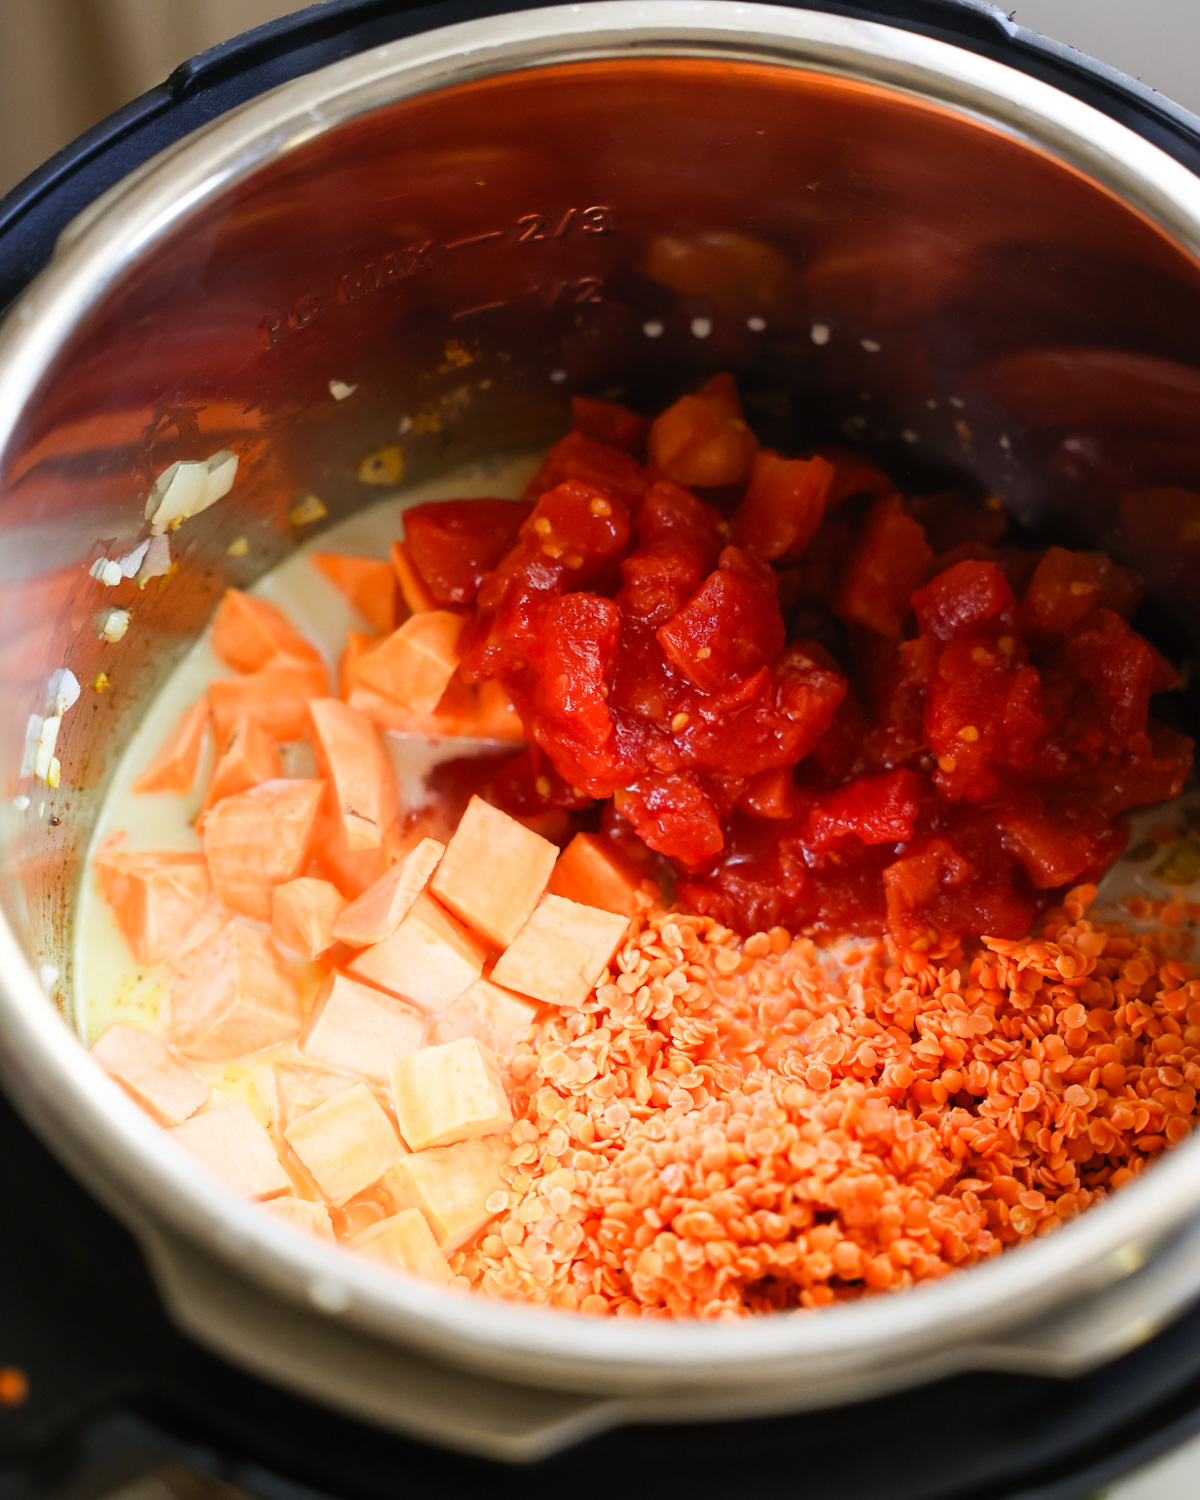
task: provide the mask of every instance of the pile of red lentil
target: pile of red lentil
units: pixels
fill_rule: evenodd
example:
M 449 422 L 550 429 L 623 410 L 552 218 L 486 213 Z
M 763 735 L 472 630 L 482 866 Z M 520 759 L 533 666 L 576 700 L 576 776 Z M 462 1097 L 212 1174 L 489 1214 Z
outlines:
M 634 922 L 609 974 L 579 1011 L 546 1020 L 515 1058 L 517 1124 L 501 1211 L 480 1243 L 451 1260 L 460 1284 L 490 1295 L 600 1314 L 710 1318 L 823 1305 L 944 1275 L 1053 1229 L 1131 1178 L 1192 1128 L 1200 1079 L 1200 987 L 1180 906 L 1155 909 L 1152 931 L 1087 918 L 1096 888 L 1075 888 L 1032 939 L 902 949 L 881 944 L 830 954 L 778 927 L 744 940 L 711 919 L 648 908 Z

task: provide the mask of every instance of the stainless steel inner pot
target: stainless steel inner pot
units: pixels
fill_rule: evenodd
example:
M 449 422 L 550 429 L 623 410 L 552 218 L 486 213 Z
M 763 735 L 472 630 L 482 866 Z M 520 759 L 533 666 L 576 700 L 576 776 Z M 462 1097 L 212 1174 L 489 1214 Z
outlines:
M 916 484 L 957 470 L 990 486 L 1022 520 L 1129 561 L 1144 574 L 1163 630 L 1189 650 L 1200 619 L 1200 182 L 1160 150 L 1094 109 L 1004 65 L 905 30 L 801 10 L 712 0 L 608 0 L 474 21 L 380 48 L 279 87 L 162 154 L 81 216 L 0 331 L 0 751 L 3 927 L 0 931 L 0 1071 L 27 1116 L 85 1182 L 139 1237 L 172 1314 L 199 1339 L 258 1373 L 374 1421 L 492 1456 L 527 1459 L 616 1421 L 778 1411 L 838 1403 L 969 1367 L 1072 1374 L 1144 1340 L 1200 1291 L 1200 1139 L 1187 1142 L 1137 1183 L 1046 1240 L 933 1286 L 824 1311 L 719 1325 L 607 1322 L 461 1298 L 394 1276 L 300 1236 L 230 1196 L 198 1170 L 90 1063 L 71 1028 L 73 891 L 105 778 L 141 707 L 230 585 L 249 582 L 310 532 L 287 519 L 301 492 L 317 492 L 334 521 L 379 495 L 356 476 L 363 455 L 398 444 L 414 480 L 470 456 L 548 443 L 565 429 L 568 393 L 614 394 L 649 407 L 723 368 L 736 371 L 763 433 L 797 443 L 838 432 Z M 114 646 L 97 639 L 97 613 L 114 600 L 87 573 L 98 551 L 136 542 L 153 475 L 228 445 L 242 460 L 233 493 L 172 537 L 178 571 L 134 598 L 131 630 Z M 57 790 L 22 772 L 28 716 L 45 714 L 49 676 L 65 665 L 85 687 L 63 724 Z M 353 401 L 333 400 L 329 380 L 358 384 Z

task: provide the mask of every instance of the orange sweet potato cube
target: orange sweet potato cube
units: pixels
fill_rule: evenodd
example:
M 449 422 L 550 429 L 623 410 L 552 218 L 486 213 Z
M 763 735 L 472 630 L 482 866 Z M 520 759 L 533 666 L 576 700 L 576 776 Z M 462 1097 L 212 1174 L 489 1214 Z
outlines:
M 472 1036 L 504 1063 L 510 1061 L 517 1044 L 527 1038 L 536 1019 L 538 1007 L 526 999 L 503 989 L 489 980 L 480 978 L 438 1016 L 430 1028 L 429 1039 L 432 1044 L 441 1044 Z
M 448 1255 L 470 1241 L 500 1210 L 499 1206 L 488 1208 L 488 1202 L 507 1190 L 502 1171 L 514 1146 L 508 1133 L 502 1133 L 408 1154 L 386 1172 L 382 1185 L 397 1212 L 414 1207 L 423 1213 L 442 1252 Z
M 228 921 L 217 933 L 177 955 L 170 982 L 171 1018 L 168 1035 L 171 1043 L 187 1056 L 206 1061 L 222 1061 L 264 1049 L 295 1037 L 301 1027 L 301 1010 L 296 985 L 284 969 L 268 936 L 244 923 Z
M 210 720 L 210 712 L 207 699 L 200 699 L 185 711 L 155 758 L 131 786 L 135 794 L 169 792 L 186 795 L 192 789 Z
M 227 908 L 268 923 L 272 918 L 272 887 L 299 878 L 307 869 L 312 853 L 317 818 L 325 785 L 320 779 L 294 779 L 278 778 L 223 799 L 207 813 L 204 826 L 204 844 L 214 891 Z
M 319 776 L 325 779 L 328 789 L 328 811 L 343 823 L 347 848 L 352 851 L 380 847 L 386 832 L 397 818 L 398 806 L 394 774 L 374 724 L 365 714 L 334 697 L 310 700 L 308 707 Z
M 395 631 L 364 653 L 357 663 L 357 673 L 359 680 L 415 714 L 429 714 L 437 707 L 459 664 L 458 642 L 465 625 L 465 616 L 445 610 L 432 610 L 413 615 Z
M 533 911 L 545 889 L 558 855 L 557 847 L 510 816 L 473 795 L 431 882 L 432 894 L 492 946 L 502 948 L 511 942 Z
M 476 691 L 477 709 L 475 732 L 478 738 L 518 743 L 526 742 L 526 734 L 523 723 L 503 685 L 496 680 L 487 680 L 478 684 Z
M 413 1208 L 373 1224 L 347 1241 L 346 1248 L 381 1262 L 393 1269 L 441 1284 L 448 1284 L 452 1279 L 450 1268 L 420 1210 Z
M 359 1079 L 325 1067 L 290 1063 L 278 1063 L 273 1068 L 277 1106 L 277 1117 L 281 1125 L 289 1124 L 299 1116 L 308 1112 L 335 1095 L 353 1086 Z
M 338 589 L 373 628 L 382 634 L 393 630 L 397 622 L 397 577 L 388 561 L 325 553 L 314 553 L 310 559 L 314 567 Z
M 638 877 L 612 846 L 612 841 L 587 832 L 577 834 L 558 858 L 547 888 L 548 892 L 581 904 L 631 918 L 637 911 Z
M 360 951 L 349 965 L 349 972 L 433 1014 L 442 1010 L 481 975 L 487 950 L 465 928 L 426 893 L 421 894 L 393 933 L 381 943 Z
M 492 981 L 554 1006 L 573 1008 L 580 1006 L 587 998 L 626 935 L 629 923 L 623 916 L 583 905 L 556 895 L 547 895 L 492 969 Z
M 413 1006 L 336 971 L 328 977 L 317 996 L 312 1015 L 298 1046 L 300 1051 L 316 1061 L 358 1075 L 371 1082 L 387 1085 L 392 1062 L 422 1046 L 427 1017 Z
M 445 846 L 434 838 L 423 838 L 416 846 L 400 859 L 377 881 L 340 913 L 333 930 L 335 940 L 362 949 L 380 943 L 394 932 L 425 888 L 445 851 Z
M 311 699 L 329 695 L 328 674 L 323 662 L 286 656 L 276 656 L 262 669 L 242 676 L 215 679 L 209 684 L 208 695 L 218 742 L 225 743 L 239 719 L 251 718 L 276 740 L 286 742 L 301 739 L 308 726 L 307 705 Z
M 489 1135 L 507 1129 L 512 1123 L 511 1109 L 499 1077 L 496 1061 L 474 1038 L 463 1038 L 449 1043 L 426 1047 L 396 1061 L 391 1070 L 392 1090 L 398 1124 L 405 1142 L 413 1152 Z
M 96 853 L 94 863 L 100 892 L 113 911 L 115 919 L 137 962 L 155 964 L 172 955 L 213 903 L 213 888 L 204 854 L 197 852 L 173 851 L 124 851 L 109 844 Z
M 323 799 L 316 826 L 313 852 L 321 874 L 335 885 L 348 901 L 355 900 L 386 874 L 402 850 L 403 840 L 398 824 L 394 824 L 385 834 L 381 845 L 377 849 L 349 850 L 342 818 L 332 815 Z
M 282 610 L 262 599 L 230 587 L 221 600 L 213 619 L 211 642 L 213 650 L 227 665 L 242 673 L 255 673 L 279 655 L 320 662 L 319 653 L 296 629 Z
M 268 1135 L 243 1101 L 233 1105 L 199 1114 L 168 1130 L 167 1134 L 196 1160 L 240 1196 L 254 1200 L 264 1200 L 292 1191 L 292 1182 L 280 1162 Z
M 437 608 L 437 604 L 419 572 L 411 561 L 405 544 L 399 540 L 392 543 L 391 553 L 393 570 L 407 608 L 413 614 L 433 611 Z
M 209 1085 L 188 1068 L 151 1032 L 116 1022 L 107 1028 L 91 1049 L 91 1057 L 132 1096 L 161 1126 L 175 1126 L 187 1119 L 209 1100 Z
M 303 876 L 274 887 L 272 893 L 272 936 L 283 946 L 311 960 L 323 954 L 334 942 L 333 929 L 338 916 L 348 903 L 333 884 L 315 877 Z
M 333 1241 L 334 1233 L 328 1209 L 322 1204 L 292 1196 L 282 1196 L 263 1203 L 262 1207 L 274 1216 L 297 1230 Z
M 206 795 L 204 806 L 206 811 L 224 798 L 247 790 L 265 781 L 279 778 L 280 760 L 274 741 L 261 724 L 251 718 L 243 718 L 235 723 L 224 748 L 216 763 Z
M 338 1206 L 375 1183 L 406 1152 L 387 1116 L 367 1084 L 358 1083 L 293 1121 L 284 1131 L 284 1137 L 326 1198 Z

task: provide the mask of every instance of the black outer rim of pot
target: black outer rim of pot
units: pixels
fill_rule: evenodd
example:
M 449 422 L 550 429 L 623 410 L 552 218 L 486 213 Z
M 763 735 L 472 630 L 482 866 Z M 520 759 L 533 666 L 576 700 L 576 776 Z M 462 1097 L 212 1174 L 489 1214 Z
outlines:
M 48 261 L 58 234 L 82 209 L 150 158 L 213 119 L 276 86 L 367 49 L 442 26 L 501 13 L 538 8 L 541 0 L 443 0 L 434 4 L 415 4 L 408 0 L 326 0 L 226 41 L 180 65 L 163 84 L 151 89 L 80 136 L 0 199 L 0 310 L 8 305 Z M 1200 119 L 1122 73 L 1019 26 L 996 7 L 973 0 L 809 0 L 802 8 L 888 24 L 951 43 L 1024 71 L 1107 113 L 1200 174 Z

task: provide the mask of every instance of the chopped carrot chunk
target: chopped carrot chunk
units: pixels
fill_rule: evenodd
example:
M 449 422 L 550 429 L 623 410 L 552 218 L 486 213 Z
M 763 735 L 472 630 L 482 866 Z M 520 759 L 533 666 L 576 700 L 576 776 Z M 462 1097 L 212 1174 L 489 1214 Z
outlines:
M 184 851 L 122 851 L 109 843 L 97 853 L 94 859 L 101 894 L 112 909 L 118 925 L 137 962 L 152 965 L 170 956 L 212 904 L 212 884 L 204 854 Z
M 209 684 L 209 696 L 218 742 L 225 743 L 239 719 L 251 718 L 277 740 L 287 742 L 301 738 L 308 725 L 307 707 L 310 699 L 327 696 L 329 689 L 328 673 L 321 662 L 279 657 L 263 669 L 237 677 L 216 679 Z
M 282 610 L 266 601 L 230 587 L 223 597 L 213 620 L 211 643 L 214 651 L 228 665 L 241 672 L 252 673 L 265 667 L 279 656 L 319 662 L 320 654 L 294 627 Z
M 445 846 L 434 838 L 424 838 L 377 881 L 340 913 L 333 927 L 335 940 L 357 948 L 370 947 L 383 941 L 394 932 L 428 884 L 445 851 Z
M 465 617 L 446 610 L 436 610 L 414 615 L 397 630 L 364 653 L 357 665 L 358 676 L 366 684 L 415 714 L 428 714 L 437 707 L 459 664 L 458 642 L 465 624 Z
M 247 717 L 235 723 L 226 746 L 213 771 L 205 801 L 206 811 L 225 797 L 247 790 L 262 782 L 277 778 L 280 772 L 279 756 L 274 741 L 257 720 Z
M 308 865 L 312 852 L 317 817 L 325 785 L 320 779 L 275 779 L 221 800 L 207 815 L 204 830 L 204 843 L 214 890 L 226 907 L 265 922 L 271 919 L 272 887 L 302 876 Z
M 272 893 L 272 934 L 278 943 L 311 960 L 323 954 L 334 942 L 333 929 L 338 916 L 346 905 L 345 899 L 333 884 L 314 877 L 303 876 L 276 886 Z
M 412 614 L 437 610 L 437 603 L 418 571 L 413 564 L 404 543 L 396 540 L 392 546 L 392 566 L 405 603 Z
M 638 878 L 622 859 L 611 840 L 587 832 L 577 834 L 559 857 L 547 887 L 549 892 L 580 904 L 632 918 L 637 909 Z
M 352 851 L 380 847 L 385 833 L 397 819 L 398 805 L 394 775 L 375 726 L 365 714 L 333 697 L 312 700 L 308 705 L 319 774 L 326 780 L 328 791 L 327 811 L 343 823 L 347 848 Z
M 372 627 L 381 634 L 389 633 L 397 625 L 397 577 L 388 561 L 317 552 L 311 556 L 312 565 L 337 588 Z
M 200 699 L 185 711 L 153 761 L 133 784 L 133 793 L 169 792 L 186 794 L 192 790 L 210 719 L 209 705 L 206 699 Z

